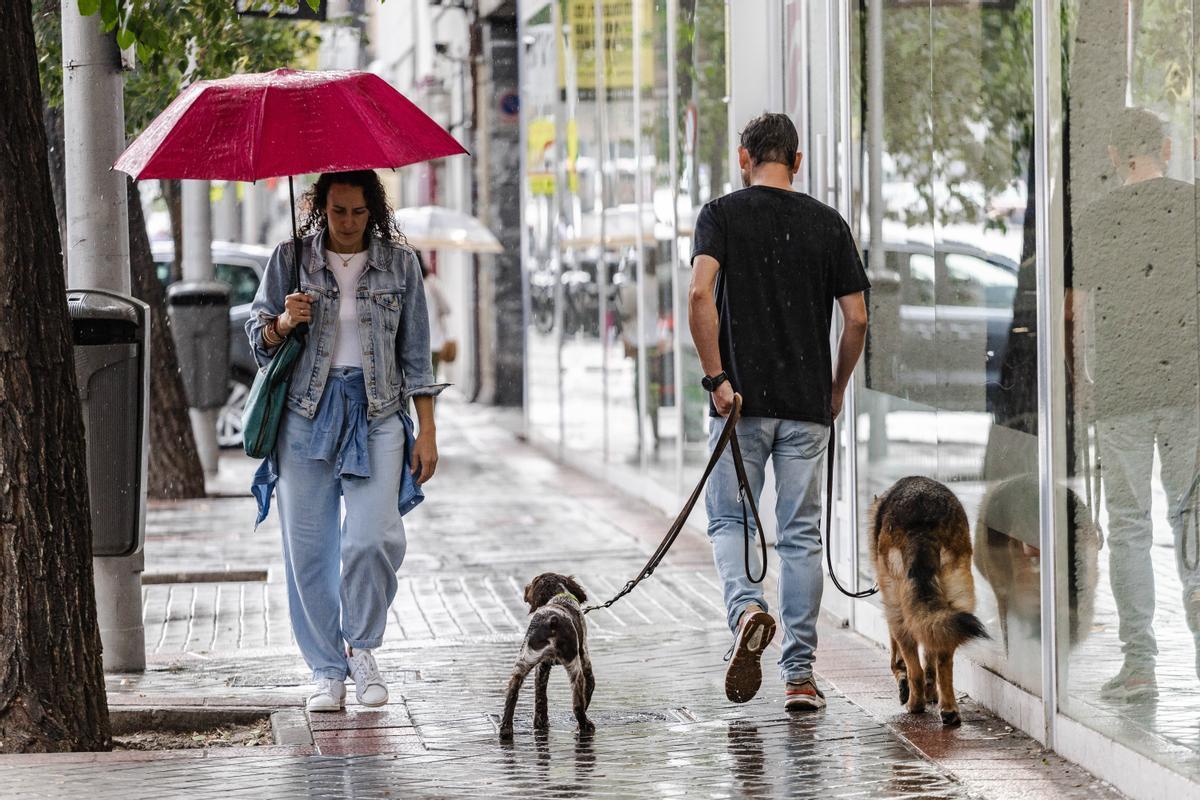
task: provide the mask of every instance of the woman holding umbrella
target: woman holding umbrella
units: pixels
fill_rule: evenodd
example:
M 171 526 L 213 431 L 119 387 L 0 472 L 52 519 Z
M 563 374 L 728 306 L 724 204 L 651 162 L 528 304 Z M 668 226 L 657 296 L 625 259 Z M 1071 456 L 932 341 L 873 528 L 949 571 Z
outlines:
M 372 652 L 380 645 L 407 543 L 401 516 L 424 499 L 419 486 L 433 476 L 438 462 L 432 400 L 445 386 L 433 384 L 424 291 L 416 257 L 397 231 L 375 168 L 393 168 L 467 152 L 448 133 L 378 76 L 356 71 L 306 72 L 283 69 L 190 84 L 114 164 L 136 178 L 260 180 L 291 175 L 323 173 L 310 193 L 302 233 L 277 246 L 257 293 L 247 331 L 259 365 L 265 368 L 285 339 L 296 337 L 286 352 L 292 356 L 285 411 L 270 456 L 264 459 L 251 488 L 259 502 L 259 522 L 266 517 L 274 488 L 278 487 L 290 616 L 296 640 L 317 684 L 307 705 L 312 712 L 343 709 L 347 674 L 354 678 L 358 702 L 373 706 L 385 703 L 389 694 Z M 421 426 L 416 436 L 406 408 L 411 397 Z
M 266 364 L 287 335 L 304 323 L 309 326 L 308 341 L 294 371 L 276 445 L 277 490 L 293 633 L 317 684 L 307 702 L 308 711 L 338 711 L 345 705 L 347 674 L 354 679 L 358 703 L 372 707 L 387 703 L 388 691 L 372 652 L 380 645 L 407 545 L 401 514 L 420 502 L 419 487 L 433 476 L 438 460 L 432 400 L 445 386 L 433 384 L 428 321 L 420 267 L 414 252 L 400 240 L 378 176 L 372 171 L 323 174 L 306 196 L 308 211 L 302 226 L 301 290 L 288 295 L 293 241 L 277 246 L 255 299 L 246 329 L 260 364 Z M 403 409 L 411 396 L 419 422 L 419 435 L 411 439 L 411 422 Z

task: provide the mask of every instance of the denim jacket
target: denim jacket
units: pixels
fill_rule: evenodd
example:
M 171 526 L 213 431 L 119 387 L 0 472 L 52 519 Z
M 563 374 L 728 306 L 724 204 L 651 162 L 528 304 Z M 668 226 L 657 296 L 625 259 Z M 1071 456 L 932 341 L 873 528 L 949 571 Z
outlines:
M 437 395 L 449 384 L 433 384 L 427 311 L 421 271 L 411 248 L 370 237 L 367 262 L 354 296 L 358 314 L 364 379 L 366 383 L 368 420 L 386 416 L 401 410 L 412 395 Z M 327 266 L 325 258 L 325 228 L 302 238 L 300 289 L 315 296 L 308 336 L 288 386 L 287 407 L 311 420 L 316 414 L 330 371 L 338 319 L 339 291 L 336 279 Z M 274 351 L 263 346 L 263 328 L 284 311 L 284 302 L 291 286 L 293 242 L 289 239 L 276 247 L 256 294 L 246 330 L 259 367 L 269 364 Z

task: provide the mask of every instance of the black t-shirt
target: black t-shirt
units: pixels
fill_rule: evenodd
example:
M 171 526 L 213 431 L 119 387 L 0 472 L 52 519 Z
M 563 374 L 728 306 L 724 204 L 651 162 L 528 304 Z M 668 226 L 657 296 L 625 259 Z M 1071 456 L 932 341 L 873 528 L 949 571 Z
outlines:
M 702 208 L 695 227 L 692 261 L 699 255 L 712 256 L 720 265 L 715 292 L 720 322 L 719 341 L 722 363 L 734 390 L 743 395 L 743 415 L 831 423 L 832 352 L 829 339 L 835 298 L 869 289 L 869 283 L 849 227 L 835 210 L 800 192 L 756 185 L 713 200 Z

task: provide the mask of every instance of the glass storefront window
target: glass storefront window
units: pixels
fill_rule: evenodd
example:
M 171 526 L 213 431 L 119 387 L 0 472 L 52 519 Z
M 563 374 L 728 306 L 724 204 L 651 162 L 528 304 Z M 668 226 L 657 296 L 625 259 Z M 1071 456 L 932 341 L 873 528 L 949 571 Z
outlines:
M 1196 196 L 1195 3 L 1191 0 L 1155 0 L 1111 6 L 1090 0 L 1068 1 L 1063 32 L 1066 135 L 1065 339 L 1066 343 L 1067 521 L 1066 561 L 1057 600 L 1057 619 L 1064 632 L 1058 653 L 1062 710 L 1068 715 L 1193 777 L 1200 775 L 1200 690 L 1200 499 L 1196 479 L 1200 448 L 1198 400 L 1200 346 Z
M 1040 693 L 1036 356 L 1032 199 L 1032 20 L 1029 0 L 1003 4 L 896 4 L 866 1 L 854 14 L 853 90 L 863 101 L 854 115 L 861 168 L 855 171 L 860 236 L 872 285 L 869 299 L 870 331 L 857 385 L 858 497 L 860 519 L 865 520 L 871 500 L 903 475 L 923 474 L 947 484 L 963 503 L 974 530 L 977 613 L 993 633 L 993 643 L 973 645 L 970 655 L 1031 692 Z M 859 563 L 864 584 L 873 579 L 866 536 L 861 536 Z

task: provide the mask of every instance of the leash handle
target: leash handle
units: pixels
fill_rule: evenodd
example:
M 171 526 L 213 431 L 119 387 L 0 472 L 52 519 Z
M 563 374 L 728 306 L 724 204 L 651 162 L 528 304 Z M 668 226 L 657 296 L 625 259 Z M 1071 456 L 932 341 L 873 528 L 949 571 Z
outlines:
M 678 537 L 726 447 L 730 447 L 738 483 L 739 499 L 742 505 L 746 577 L 754 583 L 760 583 L 766 576 L 767 545 L 756 503 L 747 478 L 736 432 L 736 425 L 741 416 L 742 398 L 735 392 L 733 406 L 703 474 L 687 501 L 653 555 L 635 578 L 627 582 L 619 592 L 604 603 L 589 606 L 583 609 L 584 615 L 598 609 L 606 609 L 628 594 L 642 581 L 652 575 Z M 746 511 L 747 502 L 755 520 L 762 553 L 762 571 L 756 579 L 751 575 L 750 560 L 750 540 L 749 517 Z
M 834 457 L 837 445 L 835 422 L 831 421 L 829 442 L 827 446 L 826 459 L 827 466 L 826 485 L 826 510 L 824 522 L 825 544 L 826 557 L 829 575 L 834 585 L 842 594 L 853 599 L 862 599 L 876 594 L 879 590 L 877 584 L 868 589 L 855 592 L 846 589 L 839 580 L 835 572 L 832 556 L 832 527 L 831 522 L 833 514 L 834 498 Z

